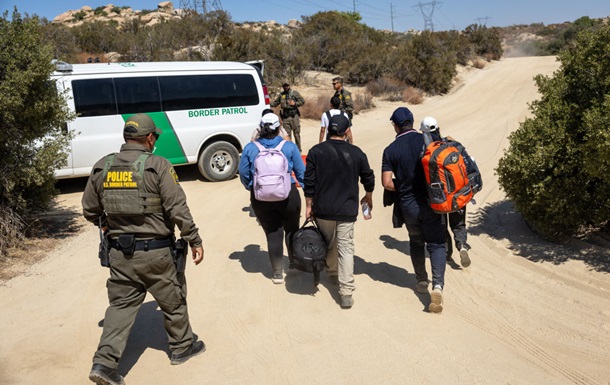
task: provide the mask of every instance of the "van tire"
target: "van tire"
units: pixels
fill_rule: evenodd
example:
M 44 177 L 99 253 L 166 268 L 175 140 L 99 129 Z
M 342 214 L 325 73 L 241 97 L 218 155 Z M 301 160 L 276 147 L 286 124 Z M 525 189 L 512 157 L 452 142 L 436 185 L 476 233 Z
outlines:
M 219 141 L 210 144 L 204 149 L 200 155 L 197 163 L 199 171 L 205 179 L 212 182 L 229 180 L 237 174 L 240 159 L 238 150 L 230 143 L 223 141 Z

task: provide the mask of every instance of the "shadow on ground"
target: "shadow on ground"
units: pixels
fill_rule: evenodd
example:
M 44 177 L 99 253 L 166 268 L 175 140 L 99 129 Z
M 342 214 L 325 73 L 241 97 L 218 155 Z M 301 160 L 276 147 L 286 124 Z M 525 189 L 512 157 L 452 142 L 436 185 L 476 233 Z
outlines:
M 512 201 L 505 200 L 499 202 L 488 204 L 469 214 L 468 223 L 468 233 L 474 235 L 484 234 L 495 240 L 505 240 L 509 242 L 508 247 L 515 254 L 534 262 L 547 262 L 555 264 L 561 264 L 572 259 L 581 260 L 593 269 L 602 272 L 610 272 L 610 254 L 608 250 L 609 241 L 604 241 L 604 236 L 592 234 L 582 239 L 569 238 L 560 244 L 547 241 L 531 229 L 516 210 Z

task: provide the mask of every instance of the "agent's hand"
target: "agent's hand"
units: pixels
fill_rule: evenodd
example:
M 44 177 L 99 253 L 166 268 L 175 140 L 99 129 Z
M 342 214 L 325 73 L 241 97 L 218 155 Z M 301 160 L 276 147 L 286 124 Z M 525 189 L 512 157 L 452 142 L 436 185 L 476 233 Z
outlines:
M 196 266 L 197 265 L 204 259 L 204 250 L 202 246 L 198 246 L 200 247 L 192 247 L 192 258 Z

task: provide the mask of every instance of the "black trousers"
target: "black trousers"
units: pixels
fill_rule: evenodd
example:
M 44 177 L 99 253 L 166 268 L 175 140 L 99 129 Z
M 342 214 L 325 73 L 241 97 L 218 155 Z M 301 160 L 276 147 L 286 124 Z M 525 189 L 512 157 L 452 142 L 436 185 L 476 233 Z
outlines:
M 289 260 L 292 260 L 291 240 L 293 235 L 300 227 L 301 198 L 295 184 L 292 184 L 290 193 L 288 198 L 282 201 L 276 202 L 265 202 L 256 200 L 252 191 L 250 201 L 254 212 L 266 235 L 269 257 L 274 273 L 279 273 L 283 272 L 283 244 L 285 241 L 288 252 Z

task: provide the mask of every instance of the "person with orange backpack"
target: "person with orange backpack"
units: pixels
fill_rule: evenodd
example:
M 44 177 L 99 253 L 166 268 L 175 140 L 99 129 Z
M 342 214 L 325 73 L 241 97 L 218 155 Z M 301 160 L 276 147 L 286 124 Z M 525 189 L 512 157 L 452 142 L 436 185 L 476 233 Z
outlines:
M 423 294 L 428 293 L 428 275 L 426 270 L 425 249 L 429 251 L 432 271 L 432 285 L 433 289 L 430 295 L 431 300 L 428 309 L 432 313 L 440 313 L 443 309 L 443 292 L 445 284 L 444 279 L 446 264 L 446 249 L 445 245 L 446 233 L 445 216 L 434 212 L 428 203 L 426 181 L 421 157 L 425 147 L 423 135 L 413 128 L 413 115 L 407 107 L 398 107 L 390 117 L 396 136 L 393 142 L 384 149 L 382 161 L 382 184 L 386 190 L 395 191 L 397 195 L 396 205 L 398 205 L 409 235 L 410 254 L 417 281 L 416 292 Z
M 482 185 L 482 181 L 480 177 L 480 173 L 473 158 L 468 155 L 463 145 L 449 136 L 443 138 L 440 132 L 440 128 L 436 119 L 432 117 L 426 117 L 421 121 L 420 130 L 423 134 L 425 143 L 428 147 L 432 142 L 440 142 L 456 144 L 464 160 L 471 185 L 473 195 L 481 189 Z M 459 252 L 461 265 L 465 268 L 470 266 L 471 262 L 468 251 L 471 247 L 467 242 L 466 219 L 466 204 L 458 210 L 447 213 L 449 227 L 453 235 L 455 242 L 455 247 Z M 447 229 L 447 261 L 454 261 L 451 257 L 453 249 L 451 242 L 451 238 Z

